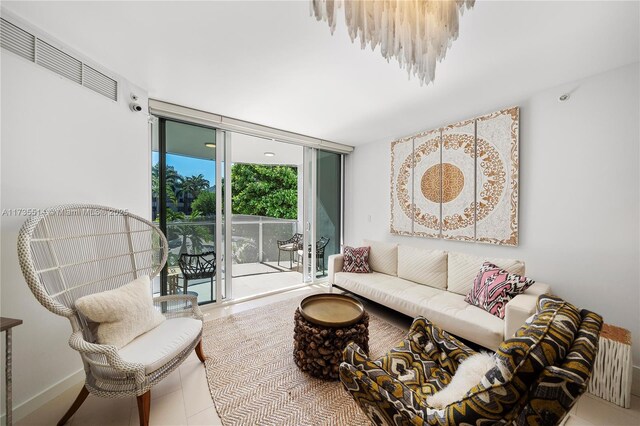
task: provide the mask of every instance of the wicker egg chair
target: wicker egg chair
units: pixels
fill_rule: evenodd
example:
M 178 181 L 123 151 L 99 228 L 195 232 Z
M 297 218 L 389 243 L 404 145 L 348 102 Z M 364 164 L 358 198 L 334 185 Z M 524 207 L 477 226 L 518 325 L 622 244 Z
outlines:
M 137 397 L 140 425 L 148 425 L 150 408 L 150 389 L 178 367 L 194 349 L 200 360 L 204 362 L 201 340 L 202 332 L 202 314 L 198 307 L 195 296 L 179 295 L 154 297 L 154 306 L 166 317 L 166 321 L 119 349 L 115 346 L 98 344 L 86 318 L 75 309 L 75 301 L 84 296 L 118 288 L 140 277 L 147 276 L 154 279 L 165 265 L 168 247 L 166 237 L 152 222 L 122 210 L 102 206 L 76 204 L 53 207 L 26 221 L 20 231 L 18 239 L 18 253 L 21 268 L 26 281 L 37 300 L 51 312 L 69 319 L 72 329 L 69 345 L 81 355 L 86 375 L 85 384 L 71 407 L 57 424 L 65 424 L 83 403 L 89 393 L 102 397 L 114 398 Z

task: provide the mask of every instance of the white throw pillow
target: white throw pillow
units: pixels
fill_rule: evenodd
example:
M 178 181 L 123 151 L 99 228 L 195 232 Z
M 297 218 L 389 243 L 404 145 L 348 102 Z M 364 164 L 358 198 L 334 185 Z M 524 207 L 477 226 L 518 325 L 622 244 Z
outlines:
M 373 271 L 383 273 L 388 275 L 397 276 L 398 254 L 398 245 L 394 243 L 388 243 L 365 240 L 364 245 L 370 247 L 369 256 L 369 263 L 370 267 Z
M 496 358 L 488 353 L 478 353 L 469 357 L 460 363 L 457 370 L 450 383 L 440 391 L 433 394 L 427 397 L 426 401 L 429 406 L 435 408 L 443 408 L 462 399 L 467 392 L 480 383 L 481 380 L 487 372 L 496 366 Z
M 452 252 L 448 252 L 448 281 L 447 290 L 451 292 L 466 296 L 473 287 L 474 280 L 483 264 L 487 261 L 509 272 L 523 276 L 525 275 L 525 265 L 523 261 L 512 259 L 489 258 L 467 255 L 462 253 Z
M 151 292 L 151 283 L 148 275 L 137 279 L 119 288 L 82 297 L 75 302 L 76 309 L 91 321 L 99 324 L 95 333 L 96 340 L 99 344 L 112 345 L 121 348 L 140 335 L 154 328 L 164 321 L 165 317 L 154 308 Z
M 398 277 L 421 284 L 436 288 L 443 289 L 447 289 L 447 253 L 440 250 L 431 250 L 402 245 L 398 245 L 398 265 L 397 267 Z

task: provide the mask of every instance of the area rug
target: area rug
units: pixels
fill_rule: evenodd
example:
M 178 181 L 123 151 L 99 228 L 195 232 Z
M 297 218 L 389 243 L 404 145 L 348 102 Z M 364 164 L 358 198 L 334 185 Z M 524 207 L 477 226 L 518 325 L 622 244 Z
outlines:
M 301 299 L 297 297 L 221 318 L 205 322 L 203 334 L 204 349 L 207 358 L 205 365 L 209 388 L 217 411 L 223 425 L 289 425 L 293 426 L 312 425 L 368 425 L 369 421 L 339 381 L 325 381 L 313 378 L 299 370 L 293 359 L 293 315 Z M 382 355 L 403 338 L 405 332 L 383 320 L 370 314 L 370 349 L 372 357 L 376 358 Z

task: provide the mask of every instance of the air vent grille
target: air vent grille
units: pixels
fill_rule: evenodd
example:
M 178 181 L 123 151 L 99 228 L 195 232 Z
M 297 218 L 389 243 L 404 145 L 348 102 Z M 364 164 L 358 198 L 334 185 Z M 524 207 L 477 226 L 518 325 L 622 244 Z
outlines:
M 83 85 L 88 88 L 105 96 L 115 101 L 117 100 L 117 82 L 109 77 L 83 63 Z
M 41 40 L 37 38 L 36 43 L 36 63 L 57 73 L 79 84 L 82 84 L 82 62 Z
M 0 18 L 0 46 L 10 51 L 31 61 L 34 61 L 35 51 L 35 37 L 31 34 L 14 25 L 2 18 Z
M 110 99 L 117 101 L 118 82 L 88 65 L 10 22 L 0 17 L 0 43 L 1 47 L 52 71 L 76 83 L 84 86 Z

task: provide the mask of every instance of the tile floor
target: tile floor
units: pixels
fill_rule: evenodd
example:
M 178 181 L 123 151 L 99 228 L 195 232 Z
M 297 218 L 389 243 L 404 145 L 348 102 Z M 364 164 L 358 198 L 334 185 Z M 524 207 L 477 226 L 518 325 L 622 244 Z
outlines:
M 150 425 L 221 425 L 209 393 L 204 367 L 193 353 L 181 366 L 152 390 Z M 567 426 L 616 425 L 640 425 L 640 397 L 633 396 L 631 409 L 623 409 L 605 401 L 587 394 L 580 399 L 565 422 Z M 112 400 L 95 397 L 90 395 L 68 424 L 75 425 L 138 425 L 137 408 L 135 398 Z M 16 422 L 17 426 L 27 425 L 31 426 L 55 424 L 71 404 L 83 384 L 79 383 L 26 417 Z M 205 320 L 217 318 L 239 312 L 273 302 L 316 292 L 328 291 L 325 286 L 318 285 L 241 303 L 220 307 L 205 307 Z M 367 310 L 405 329 L 410 325 L 411 319 L 377 305 L 367 303 Z

